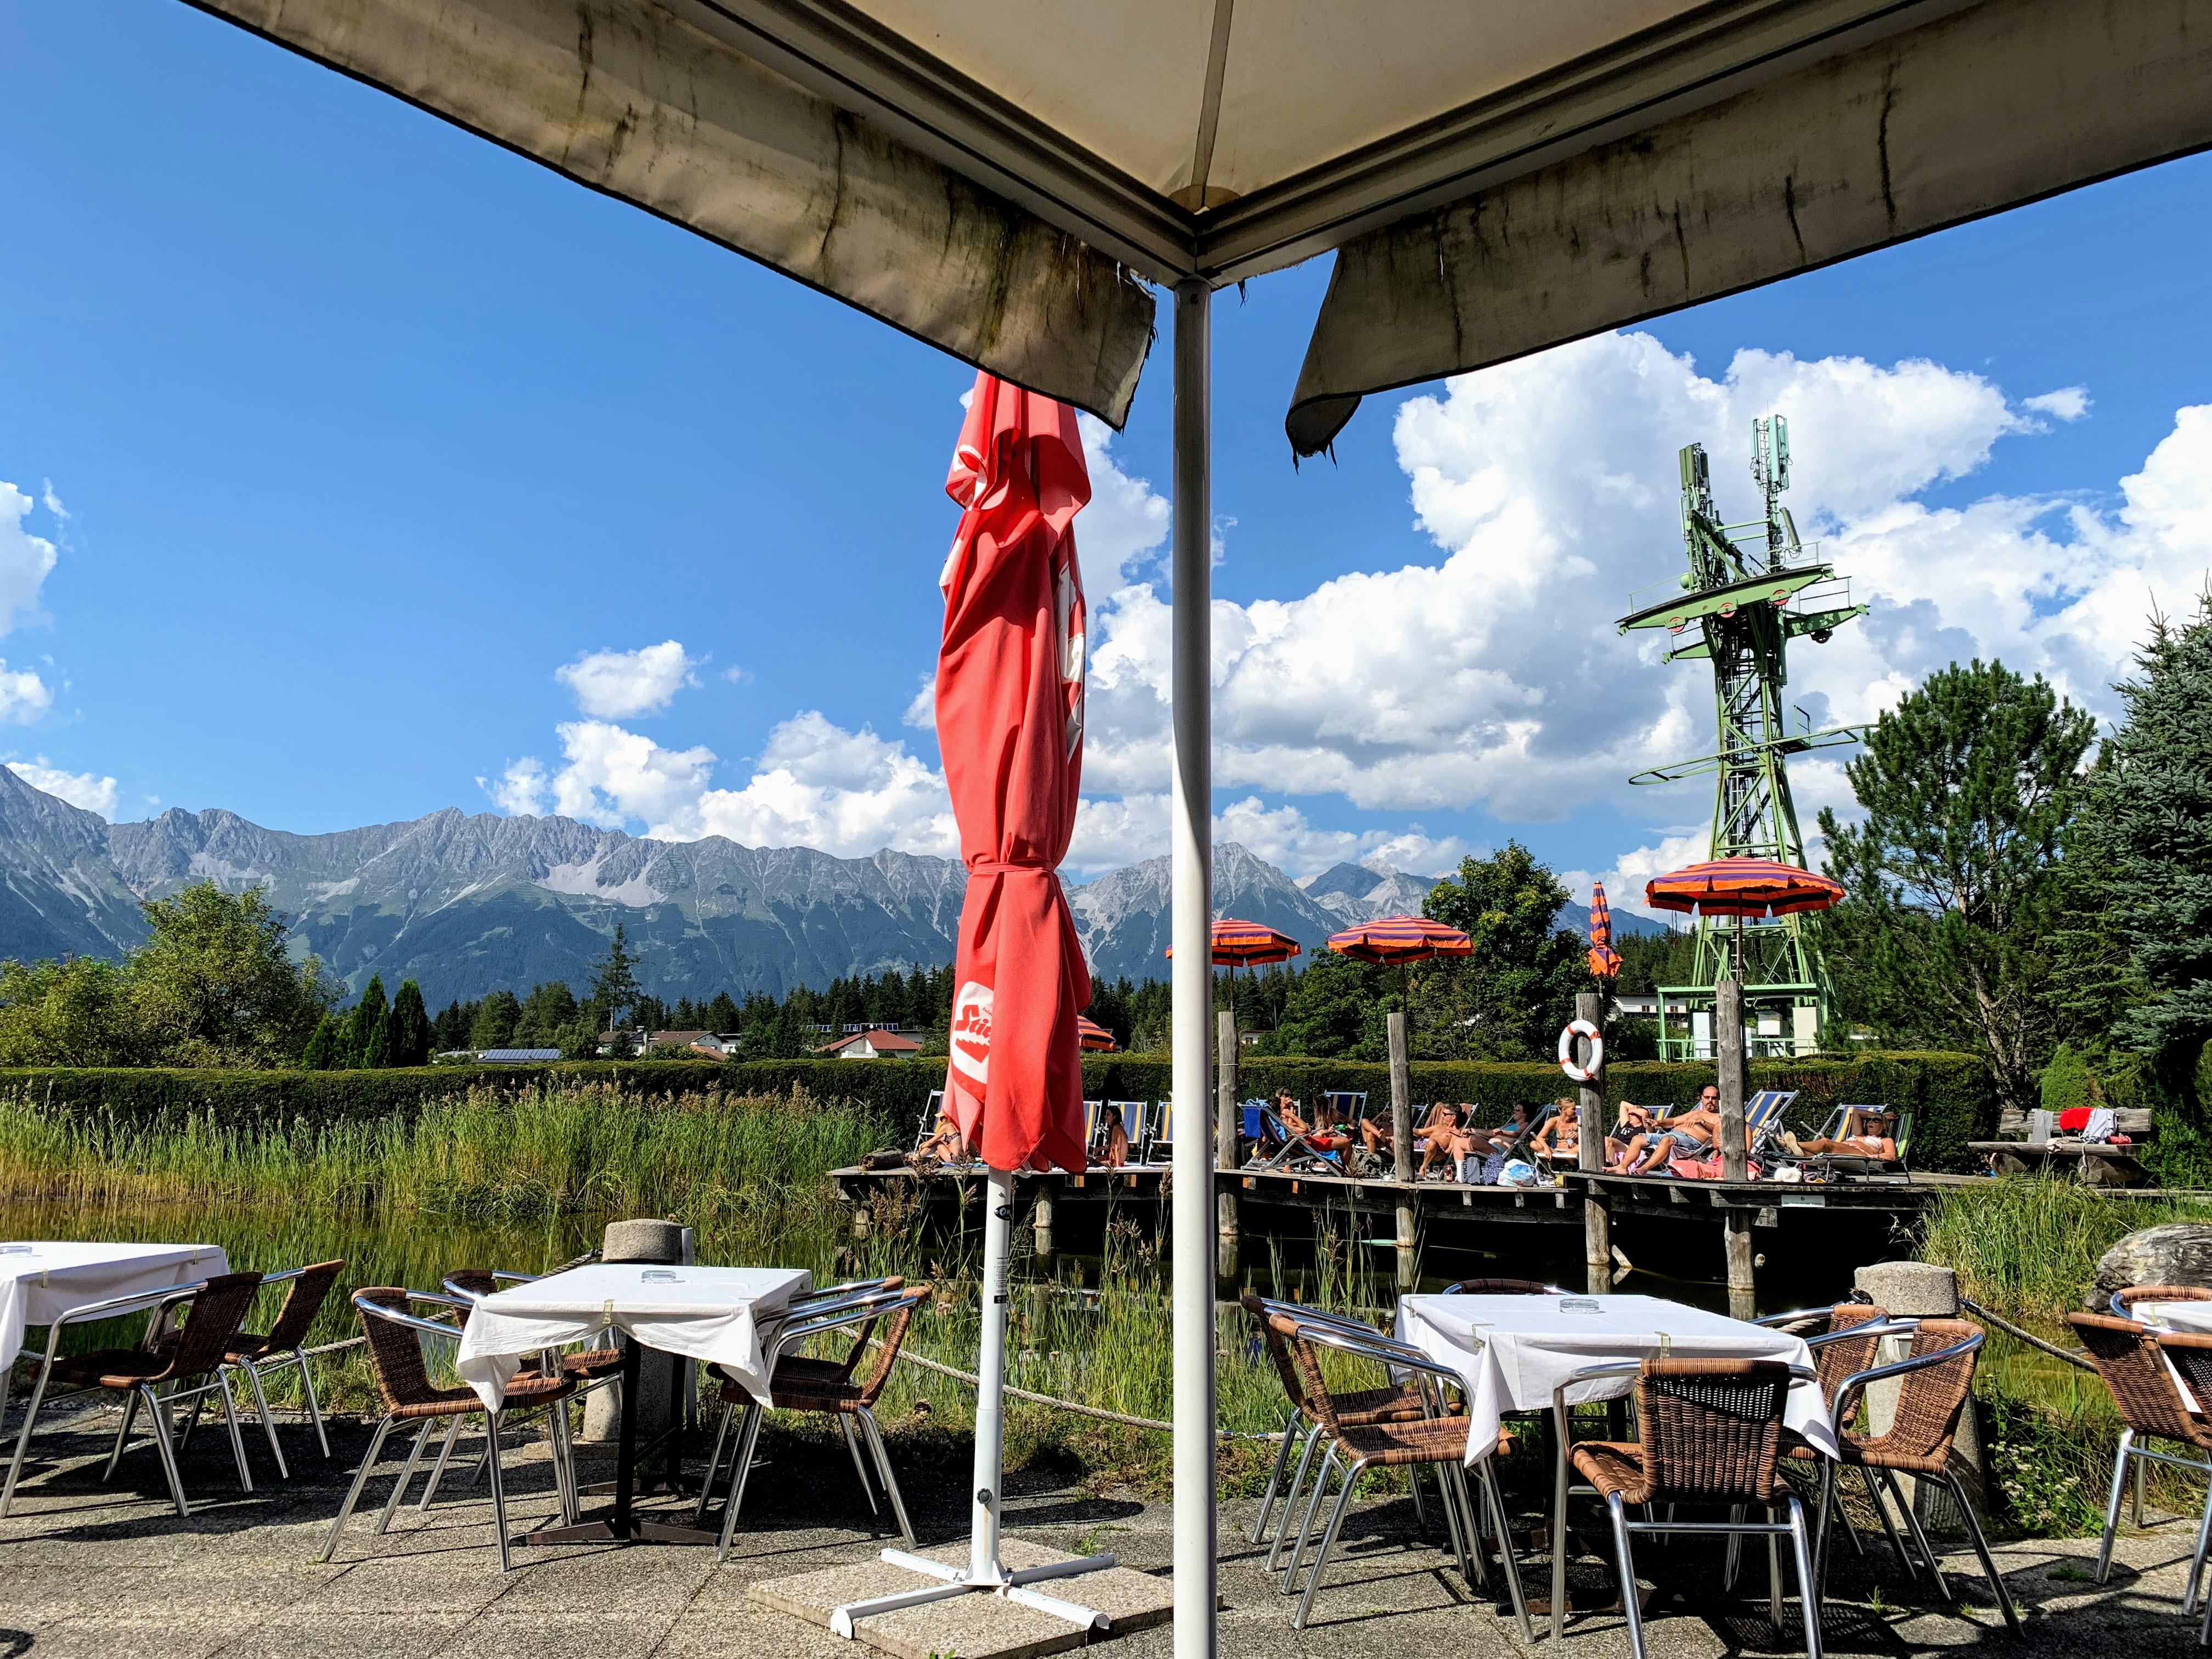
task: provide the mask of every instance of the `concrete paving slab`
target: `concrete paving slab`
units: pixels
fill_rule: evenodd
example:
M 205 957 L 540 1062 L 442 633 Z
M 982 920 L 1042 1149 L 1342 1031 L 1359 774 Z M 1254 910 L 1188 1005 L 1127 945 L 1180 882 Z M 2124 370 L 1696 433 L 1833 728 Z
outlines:
M 457 1633 L 475 1616 L 469 1612 L 410 1612 L 302 1615 L 285 1612 L 270 1616 L 219 1649 L 215 1659 L 329 1659 L 336 1654 L 359 1654 L 375 1659 L 428 1659 L 446 1650 Z
M 617 1617 L 573 1612 L 505 1614 L 496 1607 L 474 1618 L 436 1650 L 443 1659 L 546 1659 L 546 1655 L 582 1655 L 592 1659 L 648 1659 L 674 1624 L 674 1615 L 635 1614 Z

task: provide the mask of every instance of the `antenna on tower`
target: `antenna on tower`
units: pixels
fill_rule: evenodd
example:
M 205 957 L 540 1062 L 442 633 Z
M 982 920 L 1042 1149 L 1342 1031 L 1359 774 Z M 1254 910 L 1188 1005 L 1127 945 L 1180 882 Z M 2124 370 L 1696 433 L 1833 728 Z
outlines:
M 1753 421 L 1752 474 L 1764 492 L 1770 569 L 1779 569 L 1785 562 L 1785 554 L 1796 550 L 1796 541 L 1794 523 L 1790 521 L 1787 509 L 1780 507 L 1778 499 L 1790 484 L 1790 456 L 1786 419 L 1780 413 Z

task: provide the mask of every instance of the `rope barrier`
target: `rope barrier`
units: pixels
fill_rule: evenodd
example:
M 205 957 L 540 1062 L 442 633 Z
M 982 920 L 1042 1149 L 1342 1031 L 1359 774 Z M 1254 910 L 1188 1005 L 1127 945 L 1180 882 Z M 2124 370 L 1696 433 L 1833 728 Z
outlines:
M 1009 1384 L 1004 1389 L 1007 1395 L 1100 1420 L 1158 1432 L 1173 1433 L 1175 1426 L 1172 1423 L 1099 1408 L 1026 1390 Z M 902 1351 L 902 1359 L 972 1386 L 981 1386 L 977 1375 L 962 1370 L 908 1351 Z M 1280 1432 L 1253 1433 L 1216 1429 L 1218 1439 L 1274 1443 L 1281 1438 Z M 869 1346 L 881 1347 L 881 1339 L 870 1338 Z
M 1971 1299 L 1961 1296 L 1959 1299 L 1960 1306 L 1996 1327 L 2015 1339 L 2048 1354 L 2087 1370 L 2096 1371 L 2095 1364 L 2084 1355 L 2061 1348 L 2010 1322 Z

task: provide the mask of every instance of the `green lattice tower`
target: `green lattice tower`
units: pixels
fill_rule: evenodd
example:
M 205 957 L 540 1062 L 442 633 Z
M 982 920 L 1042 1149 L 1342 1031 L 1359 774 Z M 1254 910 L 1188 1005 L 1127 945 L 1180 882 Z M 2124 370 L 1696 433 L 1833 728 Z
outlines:
M 1805 854 L 1785 770 L 1788 756 L 1858 740 L 1861 726 L 1814 728 L 1803 712 L 1784 707 L 1788 642 L 1802 635 L 1825 643 L 1834 629 L 1863 614 L 1816 544 L 1803 544 L 1781 496 L 1789 486 L 1790 459 L 1786 421 L 1779 414 L 1753 422 L 1752 471 L 1765 496 L 1763 518 L 1748 523 L 1723 523 L 1713 500 L 1707 453 L 1696 443 L 1680 451 L 1683 537 L 1687 564 L 1673 596 L 1620 619 L 1620 631 L 1662 626 L 1679 639 L 1664 660 L 1704 659 L 1712 663 L 1718 744 L 1714 754 L 1638 773 L 1631 782 L 1648 785 L 1712 773 L 1717 782 L 1709 856 L 1757 855 L 1802 866 Z M 1798 917 L 1744 923 L 1700 917 L 1694 925 L 1696 951 L 1692 985 L 1660 988 L 1662 1058 L 1690 1058 L 1696 1048 L 1692 1016 L 1711 1010 L 1714 984 L 1732 969 L 1746 988 L 1746 1018 L 1764 1037 L 1759 1053 L 1805 1052 L 1827 1017 L 1830 998 L 1826 971 Z

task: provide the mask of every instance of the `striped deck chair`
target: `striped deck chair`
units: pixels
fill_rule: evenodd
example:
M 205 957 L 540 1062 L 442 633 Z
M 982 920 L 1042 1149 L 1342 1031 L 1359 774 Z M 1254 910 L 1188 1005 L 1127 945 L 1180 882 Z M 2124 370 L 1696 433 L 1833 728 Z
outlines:
M 914 1150 L 918 1150 L 933 1132 L 945 1096 L 945 1091 L 930 1091 L 915 1140 Z
M 1094 1164 L 1099 1161 L 1099 1128 L 1103 1101 L 1085 1099 L 1083 1103 L 1085 1124 L 1085 1141 L 1086 1163 Z
M 1173 1142 L 1174 1104 L 1171 1099 L 1155 1103 L 1147 1126 L 1148 1132 L 1141 1156 L 1137 1161 L 1149 1164 L 1164 1161 L 1171 1153 Z

